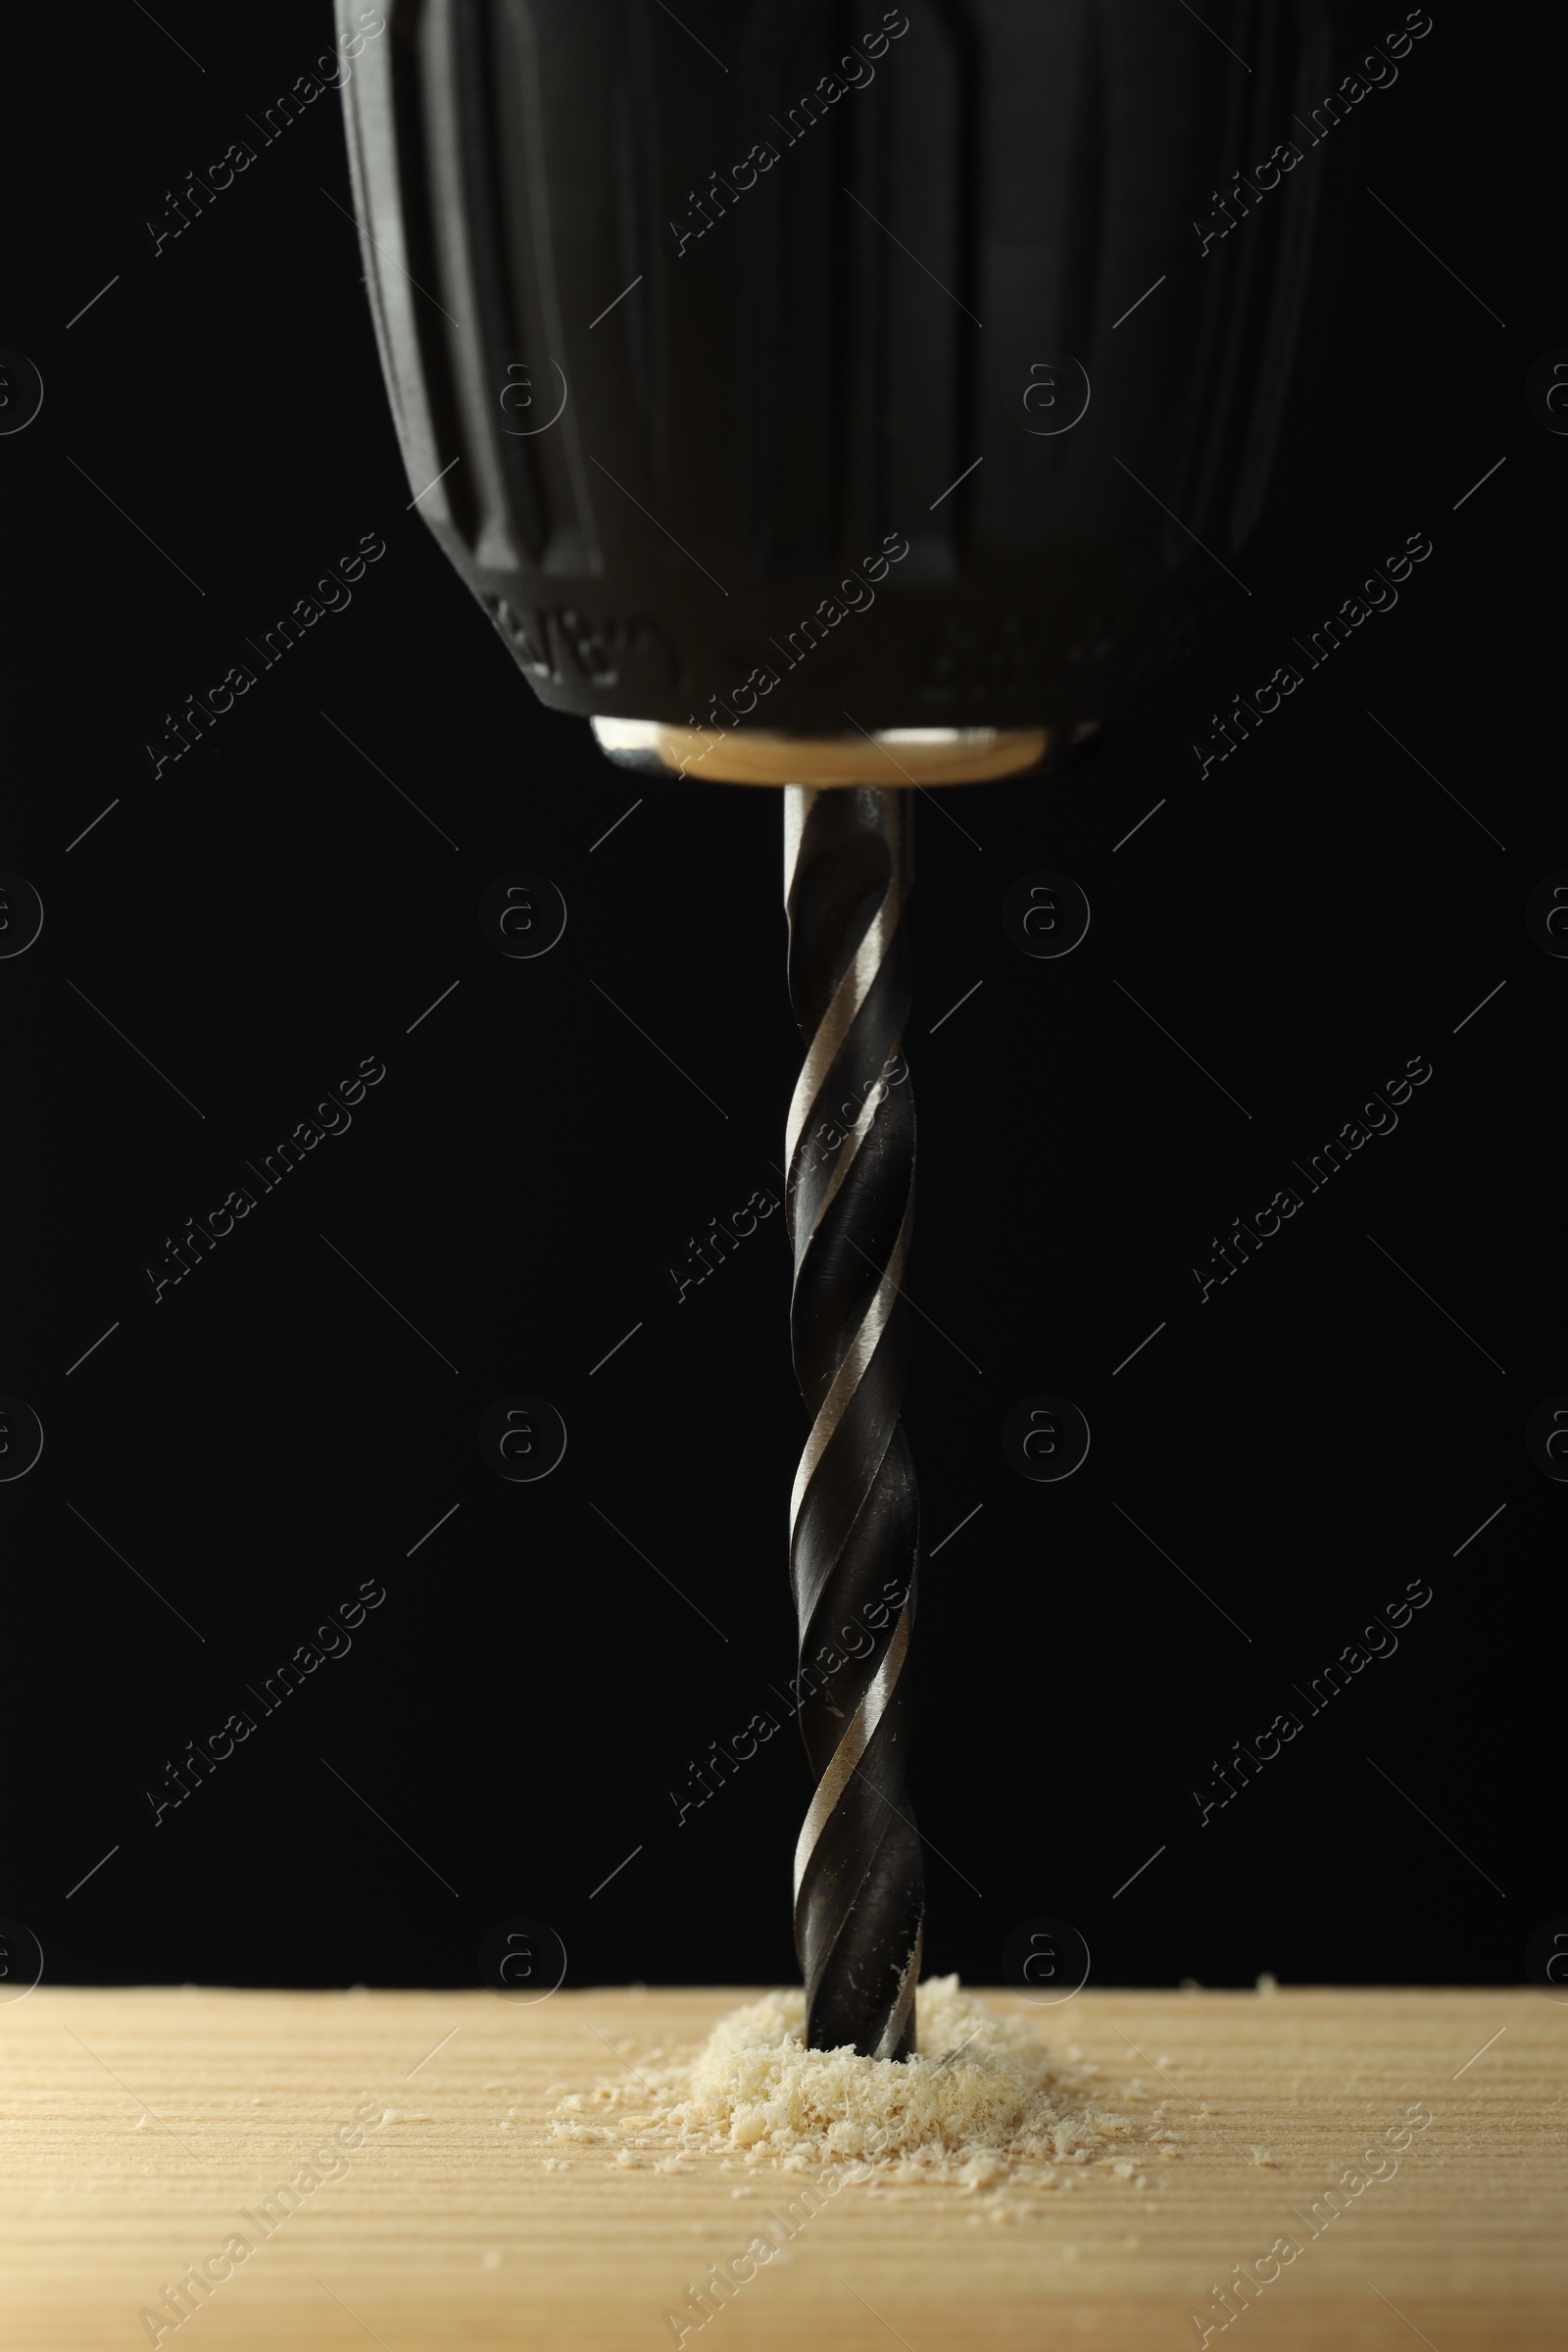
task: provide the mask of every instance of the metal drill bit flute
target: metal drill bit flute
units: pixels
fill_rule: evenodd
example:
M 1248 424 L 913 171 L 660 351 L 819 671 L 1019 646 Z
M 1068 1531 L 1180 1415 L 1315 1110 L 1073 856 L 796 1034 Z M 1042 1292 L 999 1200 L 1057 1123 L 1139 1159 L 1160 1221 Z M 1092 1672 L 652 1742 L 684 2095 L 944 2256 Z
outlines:
M 784 793 L 790 997 L 808 1050 L 787 1125 L 787 1219 L 796 1261 L 790 1322 L 795 1369 L 812 1421 L 792 1493 L 790 1569 L 799 1625 L 801 1727 L 816 1788 L 795 1850 L 795 1939 L 807 1988 L 807 2043 L 900 2059 L 913 2050 L 923 1914 L 923 1862 L 905 1782 L 910 1732 L 910 1645 L 917 1602 L 918 1500 L 914 1471 L 899 1417 L 910 1339 L 902 1292 L 914 1207 L 914 1112 L 907 1073 L 896 1077 L 910 996 L 910 953 L 906 908 L 911 875 L 909 804 L 898 790 L 871 787 L 819 790 L 789 786 Z M 868 1608 L 883 1619 L 869 1654 L 848 1659 L 812 1696 L 810 1663 L 824 1640 Z

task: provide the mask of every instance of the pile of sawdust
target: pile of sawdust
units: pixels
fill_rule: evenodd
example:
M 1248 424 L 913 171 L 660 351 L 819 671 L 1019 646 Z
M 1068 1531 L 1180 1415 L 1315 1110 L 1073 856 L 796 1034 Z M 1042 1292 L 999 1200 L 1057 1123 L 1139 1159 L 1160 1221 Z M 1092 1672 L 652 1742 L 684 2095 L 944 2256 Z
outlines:
M 551 2129 L 559 2139 L 617 2144 L 617 2161 L 684 2171 L 695 2156 L 792 2171 L 846 2168 L 876 2182 L 939 2182 L 964 2190 L 1067 2184 L 1066 2167 L 1102 2166 L 1128 2180 L 1139 2174 L 1125 2150 L 1149 2129 L 1090 2104 L 1095 2068 L 1054 2057 L 1037 2038 L 1030 2020 L 995 2015 L 952 1977 L 928 1980 L 918 1995 L 919 2054 L 902 2062 L 862 2058 L 848 2047 L 826 2052 L 804 2046 L 804 1994 L 776 1991 L 724 2017 L 694 2056 L 631 2053 L 621 2081 L 563 2100 Z

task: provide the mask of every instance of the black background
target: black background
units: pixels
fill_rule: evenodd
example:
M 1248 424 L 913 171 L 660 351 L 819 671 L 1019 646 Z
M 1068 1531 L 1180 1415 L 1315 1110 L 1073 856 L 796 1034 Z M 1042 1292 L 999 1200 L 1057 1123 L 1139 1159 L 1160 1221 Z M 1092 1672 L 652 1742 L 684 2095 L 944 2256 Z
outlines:
M 564 1936 L 572 1981 L 789 1981 L 789 1865 L 808 1780 L 788 1730 L 677 1828 L 688 1762 L 738 1732 L 794 1663 L 785 1516 L 804 1417 L 788 1365 L 782 1215 L 676 1304 L 688 1238 L 771 1187 L 799 1048 L 784 993 L 779 806 L 771 793 L 628 779 L 537 703 L 410 505 L 362 288 L 339 111 L 327 94 L 156 259 L 144 221 L 331 42 L 324 8 L 222 19 L 169 0 L 74 29 L 69 87 L 47 24 L 15 48 L 5 166 L 13 262 L 0 339 L 42 370 L 44 409 L 0 454 L 13 591 L 4 863 L 43 894 L 44 932 L 0 977 L 8 1075 L 9 1263 L 0 1384 L 42 1416 L 44 1455 L 0 1500 L 8 1565 L 10 1807 L 0 1910 L 35 1931 L 52 1980 L 466 1984 L 493 1922 L 528 1913 Z M 1564 1376 L 1554 1222 L 1565 971 L 1526 937 L 1524 897 L 1565 855 L 1541 727 L 1562 635 L 1544 578 L 1568 449 L 1529 416 L 1523 376 L 1567 332 L 1529 252 L 1522 84 L 1551 85 L 1550 59 L 1499 71 L 1443 9 L 1393 89 L 1371 97 L 1364 177 L 1414 234 L 1360 192 L 1304 459 L 1188 670 L 1078 771 L 921 801 L 912 1065 L 921 1120 L 917 1360 L 906 1403 L 927 1529 L 912 1789 L 929 1841 L 927 1968 L 994 1983 L 1008 1933 L 1042 1913 L 1077 1923 L 1102 1983 L 1518 1980 L 1527 1935 L 1567 1906 L 1547 1806 L 1560 1689 L 1562 1495 L 1526 1458 L 1524 1420 Z M 1415 532 L 1435 544 L 1402 592 L 1234 757 L 1200 782 L 1189 740 Z M 158 781 L 142 746 L 366 532 L 387 542 L 352 596 Z M 1188 1269 L 1414 1055 L 1434 1066 L 1398 1120 L 1202 1305 Z M 387 1073 L 331 1140 L 156 1305 L 143 1268 L 367 1055 Z M 1434 1593 L 1399 1641 L 1204 1827 L 1190 1794 L 1414 1578 Z M 387 1592 L 352 1641 L 158 1827 L 143 1794 L 368 1578 Z M 1063 962 L 1028 960 L 1002 932 L 1007 887 L 1041 866 L 1073 876 L 1094 907 L 1086 941 Z M 477 1452 L 484 1408 L 515 1390 L 555 1402 L 570 1444 L 548 1481 L 504 1485 Z M 1069 1482 L 1028 1485 L 1002 1454 L 1004 1414 L 1038 1390 L 1077 1401 L 1094 1445 Z M 547 957 L 507 962 L 479 935 L 481 891 L 519 866 L 558 883 L 570 920 Z

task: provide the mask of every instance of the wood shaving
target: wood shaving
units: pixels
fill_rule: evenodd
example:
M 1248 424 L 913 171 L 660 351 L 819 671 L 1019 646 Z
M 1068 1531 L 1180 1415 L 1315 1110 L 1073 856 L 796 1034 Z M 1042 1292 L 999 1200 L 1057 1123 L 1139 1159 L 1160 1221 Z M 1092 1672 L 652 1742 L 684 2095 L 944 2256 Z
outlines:
M 805 1996 L 799 1990 L 771 1992 L 726 2015 L 695 2053 L 638 2056 L 638 2079 L 564 2098 L 550 2129 L 556 2138 L 629 2148 L 660 2150 L 655 2170 L 687 2169 L 681 2158 L 719 2158 L 786 2172 L 871 2168 L 871 2186 L 941 2184 L 971 2196 L 983 2191 L 996 2219 L 1007 2218 L 1006 2194 L 1071 2186 L 1070 2166 L 1145 2184 L 1125 2150 L 1147 2128 L 1095 2103 L 1092 2064 L 1070 2063 L 1038 2040 L 1031 2019 L 998 2017 L 951 1977 L 929 1979 L 918 1990 L 919 2054 L 902 2062 L 862 2058 L 850 2047 L 820 2052 L 804 2046 Z

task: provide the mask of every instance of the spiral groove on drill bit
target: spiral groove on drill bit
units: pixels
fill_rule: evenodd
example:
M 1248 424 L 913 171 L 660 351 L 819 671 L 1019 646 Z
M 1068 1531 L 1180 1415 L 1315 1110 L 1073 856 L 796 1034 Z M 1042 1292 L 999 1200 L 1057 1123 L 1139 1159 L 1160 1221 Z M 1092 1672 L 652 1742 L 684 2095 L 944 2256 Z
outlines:
M 792 1494 L 790 1567 L 800 1634 L 800 1725 L 816 1787 L 795 1852 L 795 1938 L 807 1988 L 807 2045 L 898 2059 L 913 2051 L 923 1915 L 923 1859 L 904 1780 L 910 1737 L 909 1646 L 917 1600 L 918 1502 L 913 1467 L 899 1418 L 910 1342 L 902 1287 L 913 1217 L 914 1115 L 908 1074 L 898 1069 L 912 985 L 906 904 L 912 875 L 909 805 L 897 789 L 787 787 L 784 794 L 790 997 L 808 1050 L 787 1121 L 788 1222 L 796 1263 L 791 1315 L 793 1363 L 812 1422 Z M 844 1656 L 837 1636 L 855 1620 L 872 1643 L 860 1657 Z M 825 1673 L 817 1653 L 835 1643 L 843 1663 Z

